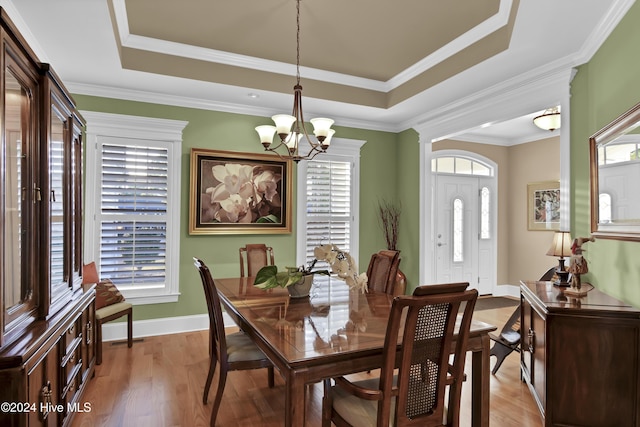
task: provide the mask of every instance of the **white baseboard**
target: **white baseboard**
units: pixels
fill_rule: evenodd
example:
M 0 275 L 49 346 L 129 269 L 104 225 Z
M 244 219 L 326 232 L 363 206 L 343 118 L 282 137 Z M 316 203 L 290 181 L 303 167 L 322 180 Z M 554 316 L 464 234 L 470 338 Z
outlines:
M 520 289 L 519 285 L 503 284 L 494 286 L 492 295 L 497 297 L 500 296 L 505 296 L 512 297 L 518 299 L 520 298 Z
M 205 330 L 209 328 L 209 320 L 207 314 L 196 315 L 133 321 L 133 337 L 138 338 L 179 333 L 189 332 L 201 330 Z M 112 341 L 127 340 L 127 326 L 126 322 L 111 322 L 103 325 L 102 333 L 103 335 L 103 342 Z M 225 313 L 223 314 L 225 325 L 235 325 L 229 316 Z

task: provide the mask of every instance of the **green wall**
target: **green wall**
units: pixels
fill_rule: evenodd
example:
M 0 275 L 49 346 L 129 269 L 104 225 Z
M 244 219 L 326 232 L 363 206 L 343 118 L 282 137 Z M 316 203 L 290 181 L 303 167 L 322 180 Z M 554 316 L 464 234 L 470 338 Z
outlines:
M 398 134 L 397 150 L 398 154 L 397 163 L 397 198 L 401 200 L 402 214 L 398 242 L 398 246 L 401 250 L 401 259 L 400 268 L 407 277 L 407 294 L 411 293 L 418 284 L 419 271 L 420 213 L 420 158 L 419 135 L 415 130 L 411 129 Z
M 613 32 L 589 62 L 579 68 L 571 88 L 571 190 L 572 194 L 571 215 L 571 230 L 573 236 L 588 236 L 590 232 L 589 167 L 588 138 L 605 125 L 640 101 L 640 24 L 640 3 L 636 2 Z M 640 243 L 601 239 L 586 245 L 586 258 L 589 263 L 589 273 L 584 279 L 600 289 L 635 306 L 640 308 Z
M 237 276 L 239 272 L 238 248 L 248 243 L 263 242 L 274 247 L 277 266 L 295 265 L 296 252 L 295 199 L 293 205 L 293 233 L 284 235 L 217 235 L 197 236 L 189 235 L 188 226 L 190 160 L 189 155 L 191 148 L 215 149 L 246 152 L 262 152 L 254 127 L 269 122 L 268 118 L 103 98 L 79 95 L 73 95 L 80 110 L 189 121 L 183 134 L 181 192 L 180 259 L 170 261 L 179 263 L 180 297 L 178 303 L 169 303 L 137 306 L 133 316 L 137 320 L 179 316 L 207 313 L 200 279 L 192 263 L 193 255 L 202 258 L 211 268 L 215 277 Z M 397 145 L 398 135 L 394 133 L 336 127 L 336 137 L 368 141 L 361 150 L 360 203 L 360 234 L 359 271 L 366 271 L 371 254 L 385 247 L 384 239 L 378 222 L 377 205 L 379 199 L 394 199 L 398 188 Z M 417 265 L 417 260 L 412 260 L 409 254 L 417 252 L 417 242 L 414 250 L 403 251 L 403 265 Z M 404 230 L 399 244 L 402 249 L 403 239 L 409 240 L 408 230 Z M 417 135 L 413 141 L 417 151 Z M 417 267 L 414 276 L 409 276 L 417 278 Z
M 178 302 L 135 307 L 136 320 L 199 314 L 206 312 L 200 281 L 191 261 L 192 256 L 199 256 L 209 264 L 217 277 L 234 276 L 239 273 L 237 248 L 249 242 L 264 242 L 274 247 L 277 265 L 283 266 L 295 263 L 295 203 L 293 233 L 286 235 L 194 236 L 188 235 L 189 175 L 189 152 L 192 147 L 251 152 L 261 152 L 253 127 L 269 122 L 268 118 L 86 96 L 75 95 L 78 108 L 84 110 L 189 121 L 183 135 L 181 222 L 181 247 L 179 260 L 181 295 Z M 586 236 L 590 234 L 588 137 L 640 100 L 640 57 L 637 46 L 640 42 L 640 3 L 636 3 L 588 64 L 580 67 L 572 83 L 571 112 L 571 229 L 573 236 Z M 412 130 L 395 133 L 336 127 L 338 137 L 368 141 L 361 150 L 360 247 L 360 271 L 366 270 L 370 255 L 384 247 L 384 240 L 377 218 L 378 200 L 400 200 L 402 213 L 398 246 L 402 256 L 401 268 L 408 277 L 408 292 L 416 287 L 419 271 L 419 168 L 418 134 Z M 586 254 L 590 270 L 585 279 L 606 292 L 640 308 L 640 243 L 602 239 L 588 244 Z

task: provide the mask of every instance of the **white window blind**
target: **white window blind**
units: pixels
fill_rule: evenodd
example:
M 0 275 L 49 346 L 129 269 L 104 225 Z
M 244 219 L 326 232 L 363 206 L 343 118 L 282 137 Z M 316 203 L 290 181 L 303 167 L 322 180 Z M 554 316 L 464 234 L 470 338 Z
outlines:
M 180 158 L 182 150 L 182 131 L 188 122 L 93 112 L 82 112 L 87 122 L 87 156 L 85 180 L 85 262 L 97 261 L 101 278 L 111 279 L 128 300 L 137 305 L 178 301 L 179 294 L 180 218 L 180 181 L 181 177 Z
M 102 191 L 100 215 L 100 262 L 102 275 L 111 279 L 114 283 L 128 286 L 164 284 L 166 276 L 166 243 L 169 154 L 167 148 L 152 147 L 141 145 L 127 145 L 103 144 L 101 150 L 101 187 Z
M 50 192 L 49 196 L 51 225 L 50 228 L 50 255 L 51 259 L 50 270 L 50 280 L 52 284 L 60 284 L 65 281 L 64 260 L 65 225 L 64 220 L 64 208 L 66 195 L 64 191 L 63 175 L 64 159 L 64 144 L 61 134 L 59 138 L 52 138 L 49 149 L 49 178 Z
M 333 244 L 350 253 L 357 262 L 358 258 L 359 228 L 359 170 L 360 150 L 365 141 L 334 138 L 327 153 L 320 155 L 313 160 L 298 163 L 297 216 L 297 265 L 307 264 L 314 259 L 313 251 L 320 244 Z M 315 269 L 325 269 L 329 266 L 317 263 Z
M 352 165 L 350 161 L 314 160 L 307 163 L 306 187 L 306 261 L 309 262 L 314 259 L 314 248 L 320 245 L 331 243 L 346 251 L 350 251 L 351 237 L 351 173 Z M 329 267 L 325 264 L 318 263 L 315 267 L 325 269 Z

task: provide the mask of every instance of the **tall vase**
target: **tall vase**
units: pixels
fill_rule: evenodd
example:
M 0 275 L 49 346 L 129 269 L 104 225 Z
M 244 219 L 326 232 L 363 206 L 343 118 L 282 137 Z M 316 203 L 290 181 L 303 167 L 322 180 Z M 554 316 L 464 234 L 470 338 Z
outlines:
M 406 292 L 407 283 L 406 282 L 406 275 L 400 270 L 399 266 L 401 259 L 398 262 L 398 267 L 394 284 L 394 289 L 393 295 L 395 296 L 400 295 L 404 295 Z M 400 253 L 400 250 L 394 249 L 399 253 Z
M 296 283 L 287 287 L 287 289 L 291 298 L 304 298 L 309 296 L 310 292 L 313 282 L 313 275 L 305 275 Z

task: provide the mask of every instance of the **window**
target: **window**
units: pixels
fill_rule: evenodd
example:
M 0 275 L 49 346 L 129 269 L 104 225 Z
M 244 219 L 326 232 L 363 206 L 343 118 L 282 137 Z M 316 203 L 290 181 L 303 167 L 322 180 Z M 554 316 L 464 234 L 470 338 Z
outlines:
M 179 293 L 177 264 L 166 261 L 179 258 L 180 191 L 180 172 L 181 134 L 186 122 L 85 112 L 84 116 L 87 122 L 87 170 L 96 172 L 86 174 L 85 260 L 95 260 L 102 277 L 111 279 L 126 298 L 138 303 L 148 303 L 176 301 Z M 96 230 L 90 234 L 86 230 Z
M 490 231 L 490 212 L 491 208 L 490 199 L 490 191 L 488 187 L 482 187 L 480 191 L 480 203 L 481 207 L 480 212 L 480 239 L 487 239 L 491 238 Z
M 474 160 L 463 157 L 455 156 L 434 157 L 432 160 L 431 170 L 435 173 L 446 173 L 466 175 L 489 176 L 493 176 L 493 168 Z
M 358 237 L 359 165 L 360 149 L 364 141 L 334 139 L 327 153 L 319 155 L 314 160 L 300 162 L 298 166 L 297 241 L 297 265 L 306 264 L 314 258 L 313 251 L 318 245 L 331 243 L 348 252 L 358 261 Z M 316 268 L 328 268 L 317 263 Z M 363 268 L 358 264 L 360 271 Z
M 463 226 L 464 220 L 463 215 L 464 213 L 463 202 L 459 197 L 453 200 L 453 218 L 452 222 L 453 226 L 453 262 L 463 262 Z

